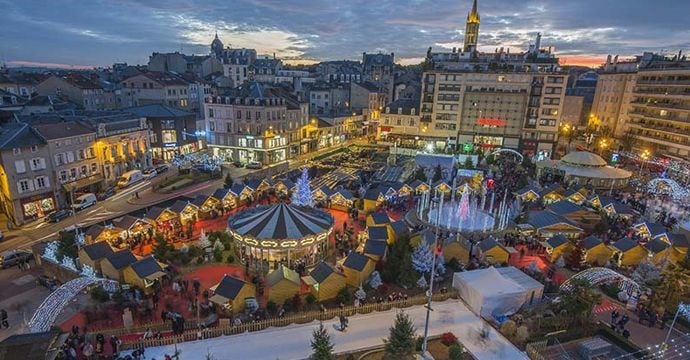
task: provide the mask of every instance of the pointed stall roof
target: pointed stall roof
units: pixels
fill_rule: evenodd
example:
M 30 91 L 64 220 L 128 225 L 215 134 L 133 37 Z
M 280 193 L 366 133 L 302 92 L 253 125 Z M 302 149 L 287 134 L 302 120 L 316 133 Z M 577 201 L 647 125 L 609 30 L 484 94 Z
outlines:
M 668 234 L 669 240 L 673 246 L 678 247 L 689 247 L 690 242 L 688 240 L 687 235 L 678 233 Z
M 158 219 L 158 218 L 165 210 L 164 208 L 156 206 L 152 206 L 146 213 L 144 217 L 148 219 L 154 220 L 154 221 Z
M 561 200 L 551 204 L 547 206 L 547 210 L 548 210 L 558 215 L 563 216 L 574 213 L 580 211 L 586 210 L 586 209 L 571 202 L 566 200 Z
M 197 208 L 199 208 L 197 206 L 193 204 L 188 201 L 181 200 L 177 200 L 169 209 L 179 214 L 180 213 L 184 211 L 187 206 L 191 206 Z
M 330 264 L 322 260 L 313 268 L 309 274 L 310 277 L 314 279 L 317 283 L 321 283 L 327 279 L 330 275 L 337 272 L 334 267 Z
M 382 225 L 391 223 L 391 220 L 387 213 L 383 212 L 374 212 L 370 214 L 370 215 L 374 224 L 377 225 Z
M 221 281 L 219 282 L 214 291 L 215 295 L 220 295 L 220 296 L 230 300 L 234 300 L 236 296 L 240 293 L 241 289 L 246 285 L 248 285 L 248 283 L 240 279 L 231 276 L 225 275 Z
M 214 191 L 214 193 L 210 196 L 220 201 L 222 201 L 225 197 L 230 191 L 229 189 L 223 188 L 219 188 Z
M 105 227 L 96 223 L 88 228 L 84 234 L 85 236 L 89 236 L 94 239 L 98 237 L 105 229 Z
M 202 207 L 204 203 L 208 200 L 209 196 L 201 194 L 199 194 L 193 199 L 191 203 L 196 206 L 198 207 Z
M 153 280 L 165 275 L 163 267 L 158 263 L 153 256 L 149 256 L 140 260 L 130 265 L 137 275 L 138 276 L 143 279 Z
M 537 188 L 531 185 L 528 185 L 520 189 L 515 192 L 518 195 L 524 195 L 530 192 L 534 193 L 536 196 L 540 196 L 540 190 Z
M 236 196 L 240 196 L 241 194 L 247 187 L 245 184 L 241 183 L 234 183 L 230 190 L 231 193 Z
M 561 234 L 557 234 L 546 240 L 546 243 L 552 248 L 557 248 L 569 242 L 568 238 L 565 235 Z
M 385 225 L 383 226 L 369 226 L 367 229 L 368 238 L 371 240 L 387 241 L 388 239 L 388 231 L 386 226 Z
M 559 215 L 553 213 L 549 211 L 545 211 L 533 211 L 528 214 L 528 219 L 527 223 L 531 225 L 536 229 L 539 229 L 555 225 L 560 223 L 565 224 L 580 229 L 580 228 L 571 223 L 569 220 Z
M 390 225 L 396 237 L 405 236 L 405 235 L 409 235 L 410 231 L 410 230 L 407 224 L 402 220 L 397 220 L 399 221 L 392 222 Z
M 494 238 L 490 237 L 482 241 L 477 244 L 477 246 L 482 252 L 486 252 L 491 249 L 500 245 Z
M 343 266 L 358 271 L 363 271 L 367 264 L 370 259 L 366 256 L 357 252 L 353 252 L 348 255 L 343 264 Z
M 98 260 L 106 258 L 110 256 L 114 253 L 112 248 L 107 242 L 103 241 L 100 241 L 84 246 L 82 248 L 88 257 L 92 260 Z
M 648 250 L 654 254 L 657 254 L 665 250 L 671 246 L 666 242 L 662 240 L 657 238 L 650 241 L 645 244 L 644 247 Z
M 364 249 L 364 255 L 368 254 L 383 257 L 386 253 L 388 246 L 386 241 L 369 239 L 365 242 Z
M 278 268 L 271 272 L 267 276 L 267 283 L 270 288 L 282 280 L 285 279 L 293 283 L 298 286 L 300 285 L 300 278 L 299 274 L 295 271 L 281 264 Z
M 129 249 L 125 249 L 114 253 L 106 258 L 109 263 L 117 270 L 123 269 L 128 266 L 136 262 L 138 260 L 134 255 Z
M 114 226 L 118 228 L 126 230 L 130 230 L 132 226 L 140 220 L 139 218 L 129 215 L 125 215 L 117 221 L 113 221 L 113 226 Z
M 602 243 L 602 240 L 597 237 L 593 235 L 591 235 L 583 239 L 583 245 L 584 249 L 589 250 Z
M 631 249 L 632 249 L 638 245 L 638 243 L 632 239 L 628 237 L 624 237 L 613 244 L 612 245 L 614 248 L 622 252 L 625 252 Z

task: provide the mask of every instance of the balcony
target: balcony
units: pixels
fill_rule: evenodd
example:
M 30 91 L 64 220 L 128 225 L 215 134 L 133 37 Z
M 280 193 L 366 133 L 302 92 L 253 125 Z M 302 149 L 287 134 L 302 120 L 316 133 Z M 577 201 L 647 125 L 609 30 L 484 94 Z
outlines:
M 633 126 L 650 130 L 660 131 L 669 133 L 673 134 L 686 133 L 690 133 L 690 129 L 683 129 L 679 127 L 667 126 L 643 123 L 644 122 L 630 122 L 628 126 Z
M 636 116 L 641 116 L 646 118 L 650 118 L 657 119 L 663 121 L 673 121 L 678 122 L 689 123 L 690 119 L 687 117 L 683 117 L 674 115 L 674 116 L 669 115 L 667 116 L 663 116 L 659 114 L 655 114 L 644 111 L 638 110 L 633 110 L 628 112 L 630 116 L 631 115 Z

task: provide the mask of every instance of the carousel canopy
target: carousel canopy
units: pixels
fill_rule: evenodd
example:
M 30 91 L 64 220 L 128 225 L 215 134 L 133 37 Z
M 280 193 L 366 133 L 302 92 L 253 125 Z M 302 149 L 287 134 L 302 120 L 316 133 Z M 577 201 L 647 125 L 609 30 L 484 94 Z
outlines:
M 253 208 L 240 213 L 230 218 L 228 224 L 231 231 L 244 236 L 250 236 L 259 240 L 268 239 L 298 239 L 327 232 L 333 227 L 334 221 L 331 215 L 325 212 L 308 207 L 301 207 L 283 203 L 268 206 Z

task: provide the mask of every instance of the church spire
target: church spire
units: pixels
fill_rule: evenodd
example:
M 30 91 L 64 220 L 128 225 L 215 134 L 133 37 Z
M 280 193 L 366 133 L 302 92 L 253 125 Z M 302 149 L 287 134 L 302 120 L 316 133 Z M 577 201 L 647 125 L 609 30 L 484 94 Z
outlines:
M 479 23 L 480 21 L 480 17 L 478 11 L 477 0 L 474 0 L 472 8 L 467 17 L 467 22 L 476 23 L 474 22 Z
M 471 10 L 467 16 L 464 41 L 464 47 L 463 49 L 465 53 L 474 53 L 477 49 L 477 44 L 479 31 L 480 19 L 479 13 L 478 11 L 477 0 L 473 0 L 473 5 Z

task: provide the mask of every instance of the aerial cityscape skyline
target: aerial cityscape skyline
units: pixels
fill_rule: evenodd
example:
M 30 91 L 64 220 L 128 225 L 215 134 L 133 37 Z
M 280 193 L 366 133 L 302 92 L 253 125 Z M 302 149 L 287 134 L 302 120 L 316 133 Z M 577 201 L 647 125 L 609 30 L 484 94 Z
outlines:
M 80 67 L 108 66 L 115 62 L 146 63 L 151 51 L 204 54 L 216 31 L 223 42 L 233 47 L 255 48 L 259 54 L 274 54 L 289 63 L 309 63 L 328 60 L 358 59 L 362 52 L 395 52 L 397 63 L 414 64 L 422 61 L 429 45 L 437 51 L 461 46 L 464 34 L 464 15 L 471 6 L 471 0 L 436 0 L 433 7 L 424 1 L 413 1 L 405 5 L 390 1 L 379 2 L 374 6 L 360 6 L 356 3 L 337 3 L 292 1 L 287 4 L 270 0 L 245 0 L 232 4 L 221 2 L 176 1 L 161 7 L 147 1 L 97 2 L 82 4 L 42 4 L 34 1 L 20 2 L 1 1 L 5 12 L 0 17 L 7 26 L 0 57 L 8 66 Z M 624 58 L 649 50 L 673 53 L 690 47 L 687 28 L 682 17 L 690 6 L 679 2 L 649 9 L 642 3 L 580 1 L 563 4 L 535 1 L 517 4 L 499 0 L 479 1 L 482 24 L 478 50 L 490 52 L 501 46 L 515 51 L 526 48 L 538 31 L 543 34 L 542 44 L 554 47 L 563 65 L 599 66 L 610 52 Z

